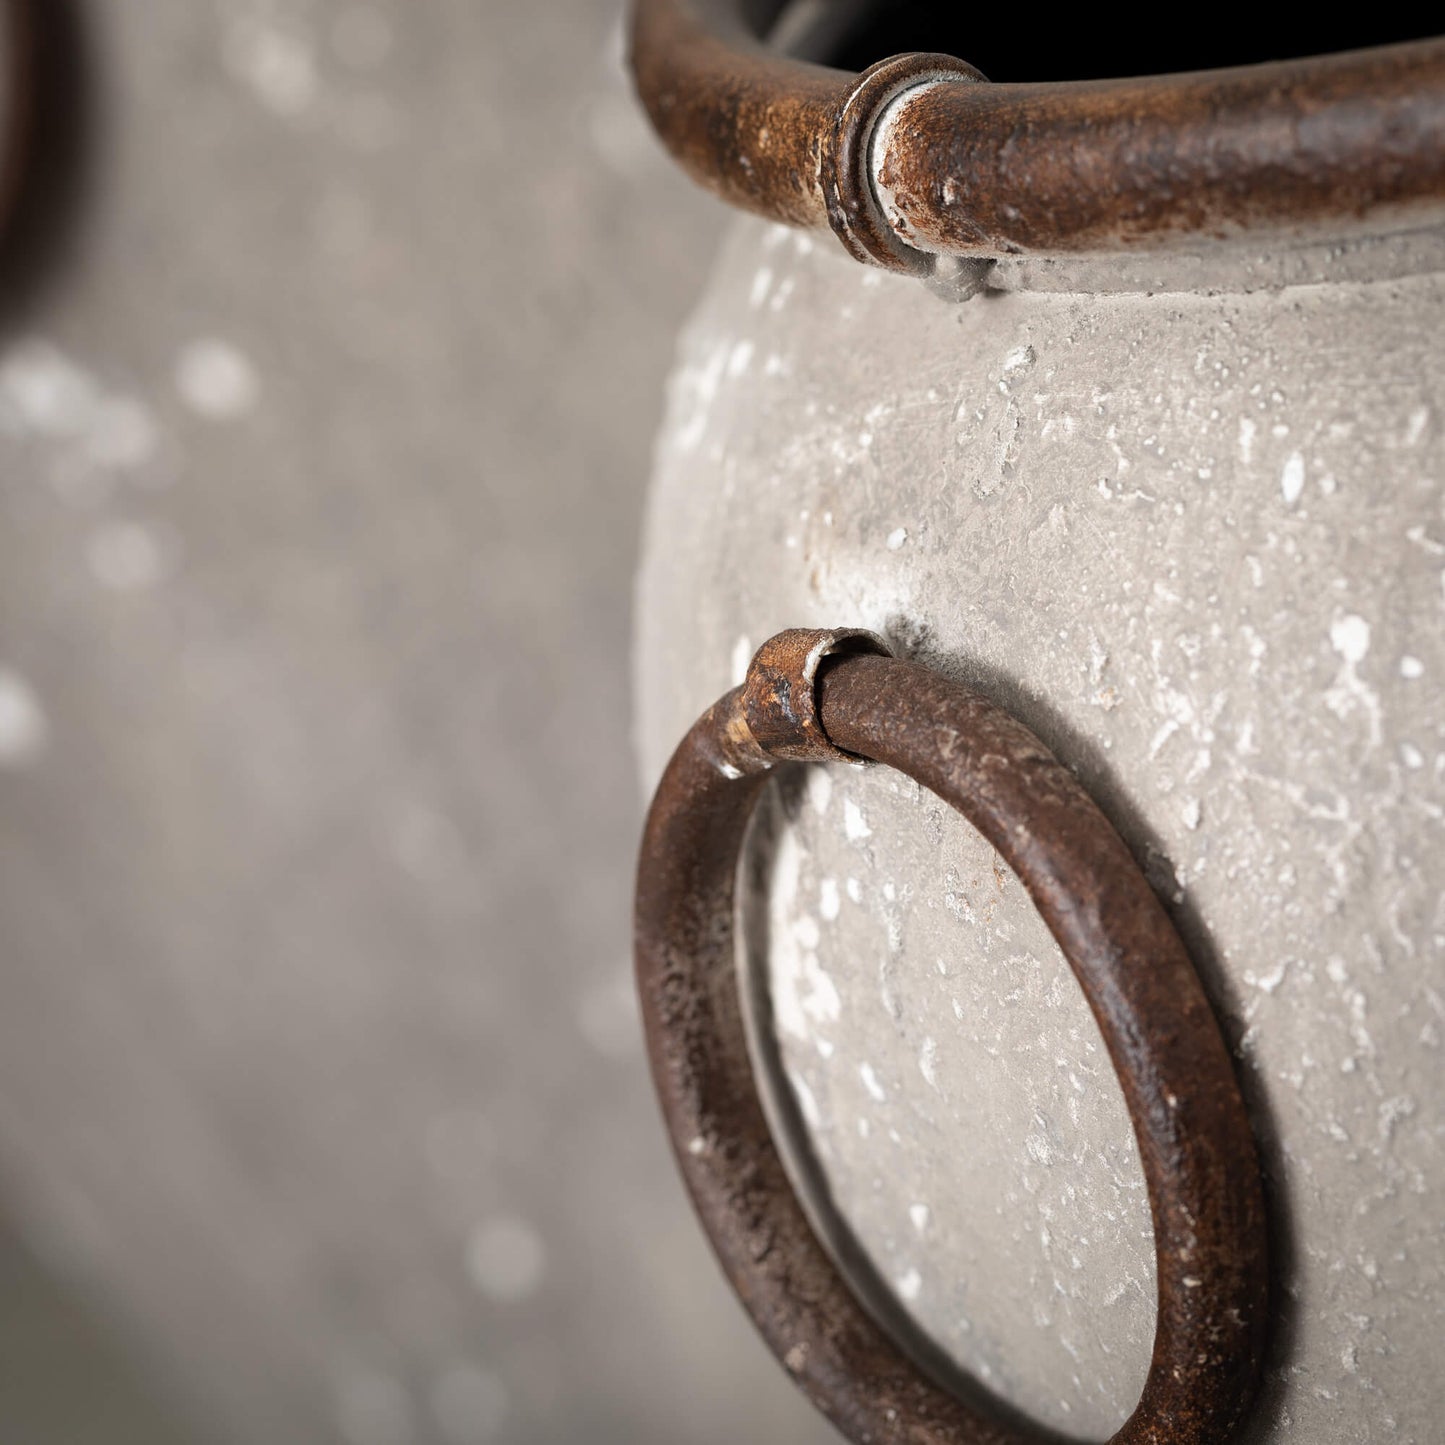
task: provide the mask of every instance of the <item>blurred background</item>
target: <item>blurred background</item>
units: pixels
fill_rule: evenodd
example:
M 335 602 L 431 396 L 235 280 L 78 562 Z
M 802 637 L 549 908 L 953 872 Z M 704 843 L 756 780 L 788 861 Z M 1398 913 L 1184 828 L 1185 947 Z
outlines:
M 629 603 L 640 507 L 673 344 L 726 216 L 675 174 L 646 130 L 624 76 L 620 5 L 580 0 L 521 6 L 465 0 L 37 0 L 41 50 L 26 66 L 42 110 L 30 175 L 0 265 L 0 1441 L 38 1445 L 335 1442 L 348 1445 L 832 1439 L 773 1364 L 722 1283 L 676 1184 L 644 1069 L 628 974 L 630 875 L 641 806 L 629 742 Z

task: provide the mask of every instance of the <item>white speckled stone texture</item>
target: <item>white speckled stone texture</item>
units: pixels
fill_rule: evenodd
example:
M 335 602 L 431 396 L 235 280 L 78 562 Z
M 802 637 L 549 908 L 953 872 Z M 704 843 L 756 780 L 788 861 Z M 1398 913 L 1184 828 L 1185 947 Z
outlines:
M 1437 1441 L 1444 1411 L 1445 1113 L 1445 864 L 1445 252 L 1437 235 L 1274 256 L 1000 266 L 993 289 L 951 306 L 909 281 L 853 267 L 824 242 L 746 222 L 737 225 L 683 345 L 658 455 L 636 625 L 642 758 L 651 778 L 695 712 L 733 682 L 752 647 L 783 626 L 864 626 L 1012 708 L 1078 773 L 1119 827 L 1173 912 L 1236 1050 L 1274 1198 L 1279 1295 L 1268 1377 L 1247 1441 Z M 749 967 L 766 980 L 774 1013 L 762 1050 L 805 1116 L 819 1218 L 844 1218 L 868 1250 L 877 1286 L 961 1366 L 1036 1417 L 1087 1438 L 1104 1437 L 1131 1409 L 1147 1367 L 1155 1289 L 1147 1204 L 1122 1097 L 1080 993 L 1018 885 L 959 818 L 895 774 L 838 767 L 782 790 L 755 845 L 770 853 L 770 897 L 756 902 Z

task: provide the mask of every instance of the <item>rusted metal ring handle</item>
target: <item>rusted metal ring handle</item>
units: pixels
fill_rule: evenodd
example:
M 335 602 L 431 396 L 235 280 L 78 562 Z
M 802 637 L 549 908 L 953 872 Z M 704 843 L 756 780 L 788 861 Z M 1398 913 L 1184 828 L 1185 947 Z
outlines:
M 992 1418 L 931 1382 L 877 1326 L 848 1289 L 806 1220 L 768 1130 L 747 1052 L 734 951 L 734 886 L 744 830 L 775 760 L 873 759 L 908 774 L 963 814 L 1017 873 L 1063 951 L 1099 1024 L 1131 1114 L 1150 1200 L 1158 1265 L 1158 1319 L 1150 1371 L 1138 1407 L 1113 1438 L 1114 1445 L 1200 1445 L 1226 1440 L 1245 1410 L 1259 1370 L 1267 1319 L 1266 1228 L 1258 1157 L 1227 1049 L 1182 941 L 1122 840 L 1070 772 L 1023 726 L 990 701 L 921 666 L 893 658 L 877 637 L 854 631 L 790 631 L 762 647 L 742 685 L 701 716 L 670 760 L 645 824 L 636 896 L 636 969 L 654 1078 L 684 1179 L 724 1270 L 777 1357 L 850 1440 L 882 1445 L 1025 1445 L 1046 1437 Z
M 1331 238 L 1445 219 L 1445 39 L 1189 74 L 1069 83 L 977 85 L 978 73 L 958 59 L 929 55 L 893 57 L 860 76 L 773 55 L 759 42 L 760 25 L 780 7 L 749 0 L 635 0 L 631 53 L 639 94 L 663 142 L 693 177 L 735 205 L 789 225 L 834 228 L 852 254 L 898 270 L 927 271 L 936 257 L 1103 252 L 1248 234 Z M 886 70 L 889 93 L 860 115 L 855 97 Z

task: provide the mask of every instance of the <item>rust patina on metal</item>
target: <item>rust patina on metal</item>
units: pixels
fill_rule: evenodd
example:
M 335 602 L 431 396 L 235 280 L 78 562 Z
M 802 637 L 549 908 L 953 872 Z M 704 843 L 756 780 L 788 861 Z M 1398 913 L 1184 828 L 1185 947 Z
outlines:
M 895 270 L 927 274 L 942 256 L 1087 253 L 1234 236 L 1338 236 L 1426 223 L 1445 215 L 1445 40 L 1427 40 L 1327 56 L 1187 74 L 1076 83 L 990 84 L 963 60 L 917 53 L 884 60 L 860 76 L 771 54 L 757 38 L 779 6 L 733 0 L 636 0 L 632 41 L 637 87 L 653 123 L 675 158 L 699 181 L 733 204 L 792 226 L 832 227 L 852 255 Z
M 1077 781 L 1026 728 L 985 698 L 914 663 L 892 658 L 881 640 L 865 632 L 798 630 L 781 633 L 758 651 L 744 683 L 706 711 L 675 751 L 653 801 L 641 849 L 635 919 L 637 974 L 654 1077 L 683 1176 L 724 1270 L 775 1354 L 813 1400 L 852 1441 L 884 1445 L 1025 1445 L 1052 1437 L 936 1385 L 873 1320 L 849 1290 L 808 1223 L 770 1135 L 747 1054 L 734 947 L 734 898 L 740 851 L 753 806 L 777 763 L 869 759 L 897 768 L 937 794 L 979 830 L 1017 874 L 1063 951 L 1099 1024 L 1131 1114 L 1149 1193 L 1158 1263 L 1157 1325 L 1150 1372 L 1137 1410 L 1113 1437 L 1114 1445 L 1202 1445 L 1227 1439 L 1247 1408 L 1262 1358 L 1268 1311 L 1266 1224 L 1257 1151 L 1226 1047 L 1183 943 L 1123 842 Z

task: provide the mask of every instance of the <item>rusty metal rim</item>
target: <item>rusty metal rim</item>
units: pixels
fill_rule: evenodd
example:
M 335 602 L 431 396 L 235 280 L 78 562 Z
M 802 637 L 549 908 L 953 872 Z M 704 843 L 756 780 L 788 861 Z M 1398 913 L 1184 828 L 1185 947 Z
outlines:
M 741 844 L 750 814 L 775 763 L 871 759 L 897 768 L 937 794 L 978 828 L 1016 873 L 1057 940 L 1098 1022 L 1129 1107 L 1149 1194 L 1158 1262 L 1158 1312 L 1151 1366 L 1140 1402 L 1112 1445 L 1207 1445 L 1227 1440 L 1248 1406 L 1263 1355 L 1268 1301 L 1265 1215 L 1258 1156 L 1226 1046 L 1181 939 L 1121 839 L 1077 781 L 1029 731 L 990 701 L 916 664 L 894 659 L 876 636 L 852 630 L 782 632 L 758 651 L 745 681 L 706 712 L 683 740 L 664 773 L 643 831 L 635 910 L 636 970 L 653 1076 L 684 1180 L 727 1276 L 780 1362 L 850 1440 L 878 1445 L 1035 1445 L 1048 1435 L 998 1418 L 936 1385 L 884 1334 L 854 1297 L 813 1232 L 785 1173 L 761 1107 L 746 1044 L 734 950 L 734 896 Z
M 635 0 L 631 53 L 639 94 L 662 140 L 693 177 L 735 205 L 789 225 L 833 228 L 851 253 L 893 270 L 929 274 L 940 256 L 1056 255 L 1188 243 L 1238 236 L 1334 237 L 1435 222 L 1445 216 L 1445 39 L 1208 72 L 1078 83 L 986 84 L 964 61 L 937 55 L 894 56 L 859 76 L 779 57 L 763 48 L 740 0 Z

